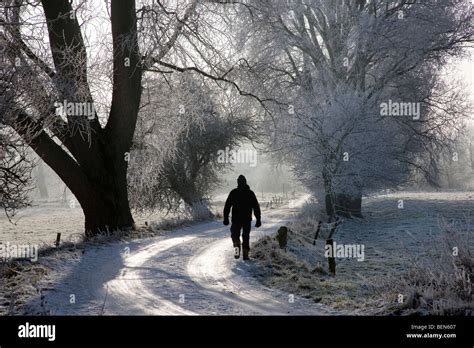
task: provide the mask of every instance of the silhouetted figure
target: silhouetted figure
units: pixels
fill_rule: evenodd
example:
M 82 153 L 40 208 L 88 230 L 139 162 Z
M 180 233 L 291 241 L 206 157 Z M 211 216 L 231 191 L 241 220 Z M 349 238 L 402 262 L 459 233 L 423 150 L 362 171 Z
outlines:
M 237 260 L 240 256 L 241 246 L 243 250 L 243 260 L 249 260 L 249 252 L 250 248 L 249 244 L 252 216 L 252 210 L 256 218 L 256 222 L 255 227 L 261 227 L 261 211 L 255 194 L 250 189 L 246 182 L 246 178 L 242 174 L 237 178 L 238 187 L 231 191 L 226 201 L 224 209 L 224 225 L 229 225 L 229 214 L 232 207 L 232 215 L 231 236 L 233 242 L 235 253 L 235 257 Z M 241 244 L 240 235 L 242 229 L 242 246 Z

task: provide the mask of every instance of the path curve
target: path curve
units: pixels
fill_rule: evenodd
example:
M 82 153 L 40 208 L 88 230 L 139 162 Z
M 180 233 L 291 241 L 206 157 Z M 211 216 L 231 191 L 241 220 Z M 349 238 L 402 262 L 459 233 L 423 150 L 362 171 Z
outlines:
M 53 288 L 45 293 L 46 305 L 51 314 L 66 315 L 271 315 L 333 315 L 339 313 L 313 301 L 263 286 L 253 275 L 257 268 L 253 261 L 235 260 L 228 226 L 223 226 L 221 222 L 213 221 L 190 226 L 171 232 L 167 236 L 151 238 L 124 243 L 116 243 L 87 251 L 83 256 L 60 269 L 56 280 L 50 279 L 50 284 Z M 254 241 L 266 234 L 275 233 L 279 225 L 285 224 L 288 219 L 297 210 L 284 207 L 264 212 L 263 225 L 260 229 L 253 228 L 250 238 Z M 75 303 L 70 303 L 71 294 L 75 294 Z

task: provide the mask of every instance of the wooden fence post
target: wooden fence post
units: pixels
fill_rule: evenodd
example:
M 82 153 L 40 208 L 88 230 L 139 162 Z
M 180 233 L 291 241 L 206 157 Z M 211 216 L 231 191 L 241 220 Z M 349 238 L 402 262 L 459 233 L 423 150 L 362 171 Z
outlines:
M 281 249 L 285 249 L 286 252 L 287 244 L 288 233 L 288 229 L 286 226 L 282 226 L 278 229 L 277 236 L 277 240 Z
M 316 243 L 317 238 L 318 240 L 319 235 L 322 222 L 323 221 L 319 221 L 318 223 L 317 230 L 316 230 L 313 242 L 313 245 L 317 244 Z
M 333 256 L 328 258 L 328 260 L 329 272 L 334 275 L 336 275 L 336 263 L 335 256 L 334 243 L 332 238 L 335 232 L 337 227 L 342 221 L 338 218 L 336 218 L 336 220 L 333 225 L 329 234 L 326 244 L 331 246 L 332 255 Z
M 57 236 L 55 244 L 56 247 L 59 247 L 60 243 L 61 235 L 61 233 L 57 233 Z
M 326 244 L 326 245 L 330 245 L 332 253 L 330 254 L 332 254 L 328 259 L 329 272 L 334 275 L 336 274 L 336 268 L 335 253 L 333 239 L 327 239 Z

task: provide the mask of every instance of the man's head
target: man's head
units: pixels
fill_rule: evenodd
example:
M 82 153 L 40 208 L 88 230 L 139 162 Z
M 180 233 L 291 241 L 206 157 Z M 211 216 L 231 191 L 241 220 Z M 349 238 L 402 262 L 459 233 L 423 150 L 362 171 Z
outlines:
M 246 185 L 247 183 L 246 179 L 243 175 L 239 175 L 238 180 L 237 178 L 238 187 L 242 187 Z

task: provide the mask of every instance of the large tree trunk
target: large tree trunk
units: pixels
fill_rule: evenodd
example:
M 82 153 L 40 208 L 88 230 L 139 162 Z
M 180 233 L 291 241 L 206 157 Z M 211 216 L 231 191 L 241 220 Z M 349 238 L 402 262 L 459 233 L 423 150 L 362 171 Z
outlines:
M 90 237 L 100 233 L 108 234 L 120 230 L 120 231 L 129 230 L 134 228 L 134 222 L 129 205 L 128 197 L 121 193 L 123 187 L 113 184 L 103 187 L 99 187 L 83 197 L 79 201 L 84 212 L 85 218 L 85 229 L 86 237 Z M 115 180 L 120 178 L 111 178 Z
M 96 176 L 89 179 L 90 185 L 90 189 L 88 193 L 79 197 L 78 198 L 85 215 L 85 228 L 86 236 L 89 237 L 99 233 L 110 233 L 119 230 L 129 230 L 135 227 L 128 200 L 126 170 L 127 170 L 126 163 L 123 159 L 117 163 L 110 159 L 103 163 L 106 170 L 99 171 L 105 173 L 98 181 Z
M 94 195 L 90 194 L 85 200 L 80 201 L 85 217 L 85 231 L 86 237 L 91 237 L 98 234 L 110 234 L 117 231 L 129 230 L 134 228 L 134 222 L 130 210 L 126 208 L 127 201 L 112 201 L 109 199 L 104 199 L 101 195 L 102 192 Z M 108 196 L 113 196 L 114 192 L 107 192 Z
M 109 233 L 118 230 L 126 230 L 134 228 L 134 222 L 129 205 L 127 189 L 127 162 L 120 156 L 114 155 L 112 151 L 104 151 L 110 155 L 106 155 L 93 167 L 81 168 L 71 157 L 66 155 L 59 145 L 50 139 L 48 135 L 42 132 L 36 137 L 30 140 L 30 145 L 60 177 L 78 200 L 83 210 L 85 218 L 85 232 L 87 237 L 103 233 Z

